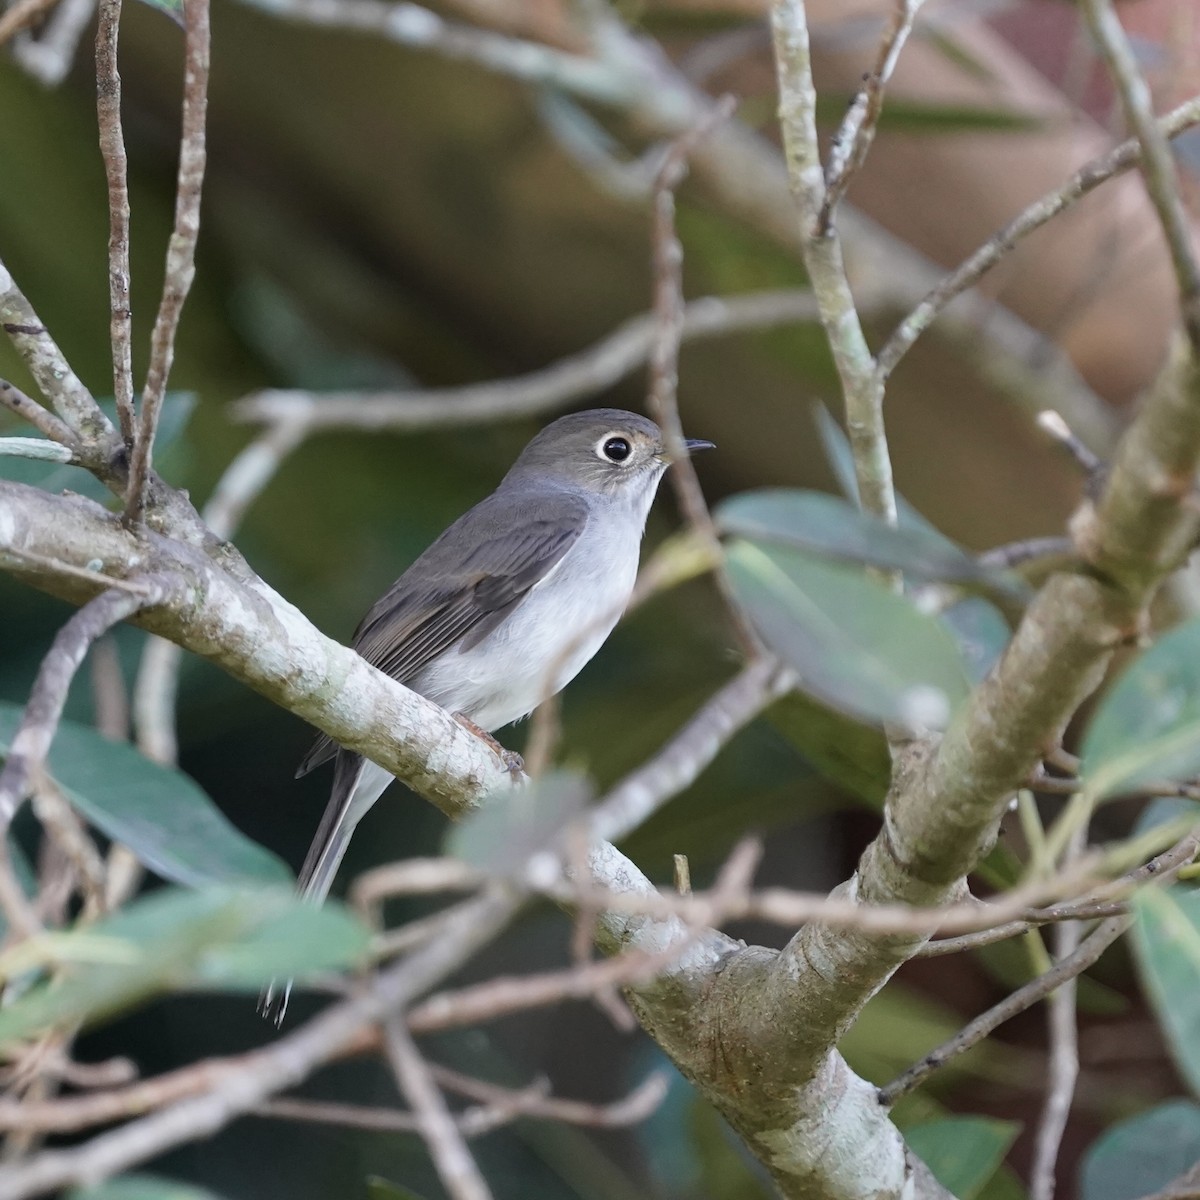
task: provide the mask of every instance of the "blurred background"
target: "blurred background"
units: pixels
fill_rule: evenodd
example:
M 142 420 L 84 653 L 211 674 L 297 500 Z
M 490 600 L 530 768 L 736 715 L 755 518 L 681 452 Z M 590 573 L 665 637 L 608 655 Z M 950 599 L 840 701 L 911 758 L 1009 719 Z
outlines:
M 251 430 L 231 419 L 231 402 L 262 387 L 364 389 L 447 385 L 517 375 L 583 349 L 650 304 L 648 198 L 607 189 L 546 118 L 545 97 L 508 78 L 361 34 L 321 28 L 227 0 L 215 0 L 209 163 L 197 282 L 185 312 L 171 388 L 194 396 L 186 426 L 157 465 L 201 502 Z M 1081 489 L 1072 467 L 1036 435 L 1021 389 L 1071 361 L 1092 391 L 1099 428 L 1114 427 L 1156 365 L 1173 322 L 1174 290 L 1136 179 L 1112 182 L 1009 258 L 986 283 L 996 307 L 964 335 L 923 339 L 894 376 L 887 412 L 899 490 L 943 531 L 973 549 L 1061 530 Z M 920 260 L 953 265 L 998 226 L 1110 142 L 1115 109 L 1069 3 L 935 3 L 901 63 L 878 145 L 849 199 Z M 324 432 L 309 439 L 269 485 L 235 540 L 256 570 L 330 634 L 347 641 L 361 614 L 440 529 L 492 489 L 541 420 L 423 433 Z M 110 394 L 104 175 L 97 149 L 89 27 L 76 63 L 61 86 L 47 87 L 11 60 L 0 62 L 0 254 L 95 394 Z M 669 881 L 672 853 L 686 853 L 701 885 L 741 834 L 766 835 L 762 881 L 821 890 L 844 878 L 877 826 L 879 746 L 816 744 L 778 712 L 737 736 L 710 771 L 623 847 L 654 880 Z M 834 486 L 814 428 L 814 405 L 840 411 L 836 374 L 814 326 L 693 342 L 682 351 L 680 398 L 686 432 L 718 443 L 698 468 L 711 501 L 758 485 Z M 648 757 L 737 665 L 728 619 L 708 581 L 660 595 L 626 621 L 564 696 L 561 756 L 605 786 Z M 601 1135 L 526 1121 L 487 1136 L 476 1148 L 499 1197 L 748 1200 L 769 1190 L 715 1115 L 677 1078 L 661 1112 L 636 1130 Z M 326 802 L 328 774 L 291 779 L 312 732 L 203 662 L 184 661 L 180 703 L 181 764 L 247 834 L 298 865 Z M 250 1119 L 155 1166 L 236 1200 L 368 1196 L 365 1178 L 377 1174 L 430 1197 L 441 1194 L 418 1140 Z M 143 367 L 173 205 L 182 33 L 162 12 L 131 2 L 123 15 L 121 53 L 132 200 L 135 344 Z M 568 1006 L 443 1039 L 435 1053 L 453 1067 L 515 1085 L 544 1072 L 563 1096 L 613 1100 L 665 1061 L 646 1037 L 620 1033 L 590 1005 Z M 1035 970 L 1019 942 L 975 956 L 910 963 L 852 1031 L 844 1049 L 857 1070 L 882 1083 Z M 1084 1074 L 1065 1156 L 1064 1196 L 1079 1152 L 1103 1125 L 1180 1089 L 1119 951 L 1082 988 Z M 774 83 L 763 11 L 755 0 L 650 0 L 621 5 L 621 16 L 698 86 L 740 96 L 739 121 L 773 139 Z M 785 236 L 730 211 L 707 179 L 685 185 L 678 204 L 688 297 L 804 285 L 803 271 Z M 1031 1121 L 1041 1104 L 1043 1015 L 1031 1011 L 897 1112 L 901 1124 L 952 1111 Z M 244 999 L 192 997 L 158 1004 L 88 1036 L 83 1058 L 132 1052 L 145 1074 L 271 1037 Z M 811 5 L 822 102 L 836 119 L 873 56 L 880 4 L 824 2 Z M 65 606 L 0 579 L 0 699 L 21 702 Z M 363 823 L 341 878 L 394 857 L 437 851 L 445 820 L 397 786 Z M 1145 0 L 1128 11 L 1166 104 L 1197 78 L 1189 4 Z M 578 33 L 557 0 L 449 0 L 439 13 L 571 47 Z M 470 969 L 471 978 L 563 963 L 571 926 L 550 909 L 535 911 Z M 369 1104 L 395 1099 L 387 1072 L 365 1061 L 325 1070 L 304 1092 Z M 640 154 L 655 138 L 619 111 L 596 110 L 588 137 Z M 1029 1144 L 1021 1136 L 987 1196 L 1016 1196 Z M 644 408 L 643 375 L 581 403 Z M 1012 315 L 1024 332 L 1016 384 L 995 349 Z M 666 487 L 649 525 L 650 547 L 680 523 Z M 842 788 L 821 773 L 831 757 L 847 759 L 866 783 Z M 123 628 L 114 640 L 131 679 L 143 635 Z M 92 703 L 82 676 L 68 715 L 88 722 Z M 781 945 L 787 930 L 739 928 L 746 938 Z M 868 318 L 876 339 L 902 314 L 884 309 Z M 3 346 L 0 373 L 31 386 Z M 858 264 L 885 276 L 908 259 Z M 297 1021 L 320 1002 L 303 996 L 292 1003 Z M 519 750 L 526 729 L 502 735 Z

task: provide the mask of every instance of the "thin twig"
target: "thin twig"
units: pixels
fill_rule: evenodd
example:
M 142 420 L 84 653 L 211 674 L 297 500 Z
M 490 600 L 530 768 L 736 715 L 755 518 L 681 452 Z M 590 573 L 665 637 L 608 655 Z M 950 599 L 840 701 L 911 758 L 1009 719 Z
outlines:
M 718 556 L 719 539 L 693 462 L 687 451 L 678 403 L 679 353 L 684 324 L 683 249 L 675 227 L 676 193 L 686 174 L 689 154 L 714 128 L 731 117 L 737 104 L 732 96 L 724 96 L 706 113 L 703 120 L 671 144 L 656 175 L 653 191 L 653 307 L 655 330 L 649 364 L 648 410 L 663 430 L 672 464 L 668 475 L 686 523 Z M 753 657 L 762 649 L 758 638 L 736 602 L 724 574 L 718 571 L 716 579 L 742 652 Z
M 922 1083 L 928 1076 L 954 1058 L 982 1041 L 1003 1023 L 1029 1008 L 1067 981 L 1075 978 L 1093 965 L 1110 945 L 1126 932 L 1132 923 L 1131 915 L 1110 917 L 1089 935 L 1074 952 L 1059 962 L 1048 972 L 1027 984 L 978 1017 L 879 1091 L 880 1103 L 889 1106 Z
M 0 47 L 8 42 L 18 33 L 32 26 L 39 18 L 56 4 L 59 0 L 18 0 L 0 16 Z
M 106 635 L 93 644 L 91 662 L 91 686 L 96 729 L 112 741 L 127 741 L 129 736 L 129 701 L 118 648 L 114 638 Z
M 825 235 L 831 227 L 837 207 L 855 174 L 861 169 L 874 138 L 883 105 L 884 93 L 904 45 L 912 29 L 923 0 L 895 0 L 892 17 L 880 43 L 873 69 L 864 76 L 863 86 L 857 93 L 831 142 L 826 177 L 826 190 L 818 221 L 818 232 Z
M 69 686 L 91 643 L 114 625 L 145 608 L 163 602 L 171 590 L 169 582 L 160 578 L 146 577 L 136 580 L 142 590 L 137 593 L 113 589 L 98 595 L 73 614 L 58 633 L 43 660 L 0 776 L 0 831 L 6 829 L 29 789 L 32 779 L 42 768 L 61 717 Z
M 76 58 L 77 49 L 93 12 L 95 0 L 58 0 L 57 5 L 36 38 L 29 35 L 15 39 L 12 49 L 13 56 L 23 68 L 47 87 L 54 88 L 64 80 Z
M 897 516 L 892 470 L 883 417 L 883 380 L 878 378 L 847 276 L 837 227 L 821 232 L 821 215 L 826 196 L 817 124 L 817 97 L 812 75 L 808 26 L 803 0 L 775 0 L 771 17 L 780 101 L 779 109 L 790 188 L 800 219 L 801 251 L 821 312 L 821 318 L 843 389 L 847 428 L 853 454 L 861 504 L 865 510 L 894 525 Z
M 89 442 L 104 442 L 112 432 L 111 424 L 74 371 L 2 261 L 0 261 L 0 324 L 43 394 L 50 402 L 62 423 L 72 431 L 71 441 L 48 431 L 39 421 L 29 407 L 30 402 L 9 385 L 0 394 L 7 392 L 4 402 L 56 440 L 80 450 Z M 15 407 L 22 398 L 26 401 L 21 410 Z
M 1178 178 L 1169 143 L 1154 114 L 1152 97 L 1124 30 L 1109 0 L 1083 0 L 1082 7 L 1085 19 L 1116 86 L 1126 120 L 1141 147 L 1140 165 L 1150 199 L 1155 208 L 1167 242 L 1181 296 L 1184 320 L 1194 347 L 1200 349 L 1200 272 L 1193 250 L 1191 229 L 1180 194 Z
M 122 0 L 100 0 L 96 42 L 96 76 L 99 143 L 106 174 L 110 229 L 108 251 L 111 356 L 118 423 L 127 452 L 135 445 L 132 352 L 132 317 L 130 291 L 130 218 L 126 152 L 121 119 L 121 80 L 118 67 L 118 45 Z
M 0 404 L 37 429 L 52 441 L 73 451 L 79 444 L 79 440 L 69 425 L 35 400 L 31 400 L 19 387 L 5 379 L 0 379 Z
M 616 784 L 591 812 L 588 825 L 593 836 L 608 841 L 619 841 L 644 823 L 663 803 L 693 782 L 731 737 L 777 699 L 794 687 L 793 675 L 771 659 L 763 658 L 749 665 L 714 695 L 652 760 Z
M 449 21 L 429 9 L 407 2 L 390 3 L 385 0 L 243 0 L 248 6 L 266 10 L 272 17 L 315 25 L 375 34 L 386 40 L 434 52 L 451 59 L 465 61 L 503 75 L 557 89 L 608 105 L 627 103 L 630 99 L 628 78 L 609 64 L 533 42 Z
M 492 1194 L 466 1144 L 426 1063 L 400 1018 L 395 1016 L 384 1023 L 387 1055 L 399 1087 L 413 1108 L 420 1134 L 425 1142 L 442 1183 L 452 1200 L 491 1200 Z
M 366 430 L 439 428 L 540 415 L 611 387 L 647 361 L 654 344 L 654 315 L 646 313 L 630 320 L 591 347 L 527 375 L 458 387 L 399 392 L 320 393 L 280 390 L 259 391 L 243 399 L 232 408 L 235 420 L 271 422 L 294 416 L 305 416 L 315 432 L 331 428 L 353 428 Z M 809 291 L 771 291 L 723 298 L 705 297 L 691 302 L 684 307 L 683 342 L 817 320 L 816 300 Z
M 1023 239 L 1044 225 L 1098 186 L 1136 166 L 1142 149 L 1137 139 L 1129 139 L 1113 150 L 1081 167 L 1059 188 L 1029 205 L 1016 217 L 993 235 L 926 294 L 890 335 L 877 354 L 879 377 L 886 379 L 915 342 L 952 300 L 973 287 Z M 1159 120 L 1158 126 L 1164 137 L 1174 137 L 1200 123 L 1200 98 L 1195 98 L 1180 106 Z
M 1047 1011 L 1049 1040 L 1048 1087 L 1037 1127 L 1030 1179 L 1030 1200 L 1053 1200 L 1061 1142 L 1069 1116 L 1079 1072 L 1077 1014 L 1077 976 L 1071 976 L 1050 994 Z M 1068 960 L 1078 950 L 1080 939 L 1079 922 L 1067 922 L 1055 928 L 1055 956 L 1058 963 Z M 1064 863 L 1069 863 L 1083 853 L 1087 840 L 1087 827 L 1081 827 L 1074 835 L 1064 857 Z
M 168 244 L 162 296 L 151 337 L 150 361 L 142 397 L 140 417 L 130 461 L 125 517 L 130 526 L 142 521 L 147 480 L 151 469 L 153 442 L 174 357 L 174 344 L 181 313 L 195 274 L 195 250 L 199 234 L 201 198 L 206 159 L 206 121 L 210 59 L 210 27 L 209 0 L 189 0 L 184 9 L 185 32 L 185 62 L 180 145 L 174 225 Z

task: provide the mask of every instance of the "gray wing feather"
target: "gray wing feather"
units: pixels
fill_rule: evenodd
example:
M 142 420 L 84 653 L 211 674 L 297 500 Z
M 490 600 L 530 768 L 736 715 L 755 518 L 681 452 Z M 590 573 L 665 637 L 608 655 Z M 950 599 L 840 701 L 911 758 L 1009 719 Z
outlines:
M 491 495 L 448 528 L 370 610 L 354 635 L 353 646 L 368 662 L 405 684 L 456 642 L 467 648 L 478 643 L 509 616 L 538 582 L 554 568 L 580 536 L 588 518 L 588 503 L 572 492 L 501 490 Z M 330 737 L 322 734 L 301 762 L 296 775 L 303 775 L 333 756 L 339 747 Z M 462 549 L 464 544 L 473 547 L 464 560 Z

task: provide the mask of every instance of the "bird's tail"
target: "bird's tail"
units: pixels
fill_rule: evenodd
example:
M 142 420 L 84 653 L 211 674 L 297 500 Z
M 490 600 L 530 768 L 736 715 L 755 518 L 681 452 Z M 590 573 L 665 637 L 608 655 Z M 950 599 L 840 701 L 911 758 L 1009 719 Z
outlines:
M 298 878 L 298 894 L 308 902 L 319 906 L 327 897 L 358 822 L 392 780 L 392 776 L 381 768 L 357 755 L 341 750 L 338 754 L 331 797 Z M 278 1028 L 282 1025 L 292 988 L 292 980 L 273 979 L 260 994 L 258 1012 Z

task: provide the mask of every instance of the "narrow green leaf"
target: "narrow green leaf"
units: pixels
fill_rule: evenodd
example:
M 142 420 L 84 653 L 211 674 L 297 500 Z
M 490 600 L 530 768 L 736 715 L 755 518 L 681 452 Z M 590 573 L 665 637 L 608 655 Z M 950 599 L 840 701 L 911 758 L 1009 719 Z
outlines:
M 404 1186 L 392 1182 L 378 1176 L 370 1176 L 367 1180 L 367 1194 L 368 1200 L 425 1200 L 419 1194 Z
M 1132 898 L 1136 919 L 1132 936 L 1144 988 L 1152 1003 L 1177 1066 L 1194 1093 L 1200 1094 L 1200 892 L 1177 886 L 1166 889 L 1152 888 L 1139 890 Z
M 176 24 L 183 28 L 184 24 L 184 0 L 142 0 L 147 6 L 165 14 Z
M 951 605 L 940 614 L 941 621 L 949 628 L 961 651 L 969 678 L 974 684 L 982 681 L 1002 654 L 1011 637 L 1009 626 L 997 608 L 987 600 L 977 596 L 971 596 Z
M 889 97 L 880 117 L 879 128 L 886 131 L 931 135 L 978 133 L 1008 133 L 1034 131 L 1044 126 L 1044 120 L 1025 111 L 979 105 L 926 103 Z M 826 94 L 818 99 L 817 110 L 818 120 L 825 125 L 839 119 L 852 98 Z
M 206 1189 L 182 1182 L 148 1174 L 133 1174 L 120 1176 L 90 1187 L 74 1189 L 66 1195 L 65 1200 L 219 1200 L 216 1194 Z
M 1085 785 L 1096 801 L 1156 780 L 1184 781 L 1200 771 L 1200 618 L 1169 631 L 1126 669 L 1102 700 L 1088 726 L 1083 740 L 1081 772 Z
M 818 403 L 813 406 L 814 419 L 824 452 L 845 497 L 857 506 L 860 500 L 853 455 L 847 436 L 838 423 L 824 406 Z M 901 528 L 913 528 L 922 530 L 951 544 L 939 530 L 901 496 L 896 496 L 898 523 Z
M 868 720 L 895 722 L 910 727 L 943 727 L 969 690 L 963 658 L 950 633 L 937 620 L 917 611 L 909 602 L 856 571 L 792 549 L 735 540 L 727 547 L 727 566 L 734 593 L 768 646 L 797 671 L 802 688 L 833 706 Z
M 907 1130 L 904 1135 L 910 1147 L 926 1164 L 941 1184 L 960 1200 L 973 1200 L 997 1170 L 1020 1130 L 1020 1123 L 978 1117 L 954 1117 L 933 1121 Z
M 351 966 L 365 960 L 371 934 L 347 909 L 336 904 L 317 909 L 286 889 L 237 890 L 217 886 L 203 891 L 164 889 L 140 899 L 118 913 L 85 929 L 89 939 L 106 943 L 108 962 L 78 962 L 65 966 L 54 980 L 37 984 L 0 1011 L 0 1044 L 28 1038 L 58 1027 L 93 1022 L 136 1005 L 162 992 L 186 988 L 256 989 L 277 975 L 296 975 Z
M 449 829 L 445 842 L 445 853 L 478 867 L 502 873 L 514 869 L 539 849 L 553 847 L 566 827 L 582 813 L 593 796 L 591 786 L 583 776 L 565 771 L 553 771 L 521 787 L 506 789 L 489 797 L 481 807 L 467 819 Z
M 1012 592 L 1028 590 L 1014 577 L 987 569 L 942 534 L 921 523 L 894 527 L 837 497 L 814 491 L 777 488 L 740 493 L 720 503 L 714 514 L 719 528 L 727 534 L 793 547 L 839 560 L 898 570 L 921 579 L 983 585 Z
M 281 860 L 237 830 L 196 783 L 180 771 L 153 763 L 128 744 L 110 741 L 91 728 L 68 721 L 61 722 L 49 755 L 49 771 L 73 807 L 102 834 L 129 847 L 145 865 L 166 880 L 190 886 L 224 883 L 282 883 L 291 880 L 291 872 Z M 4 757 L 23 710 L 18 706 L 0 702 L 0 758 Z
M 1200 1159 L 1200 1106 L 1185 1100 L 1173 1100 L 1117 1123 L 1099 1136 L 1086 1153 L 1080 1170 L 1080 1200 L 1133 1200 L 1161 1190 Z

